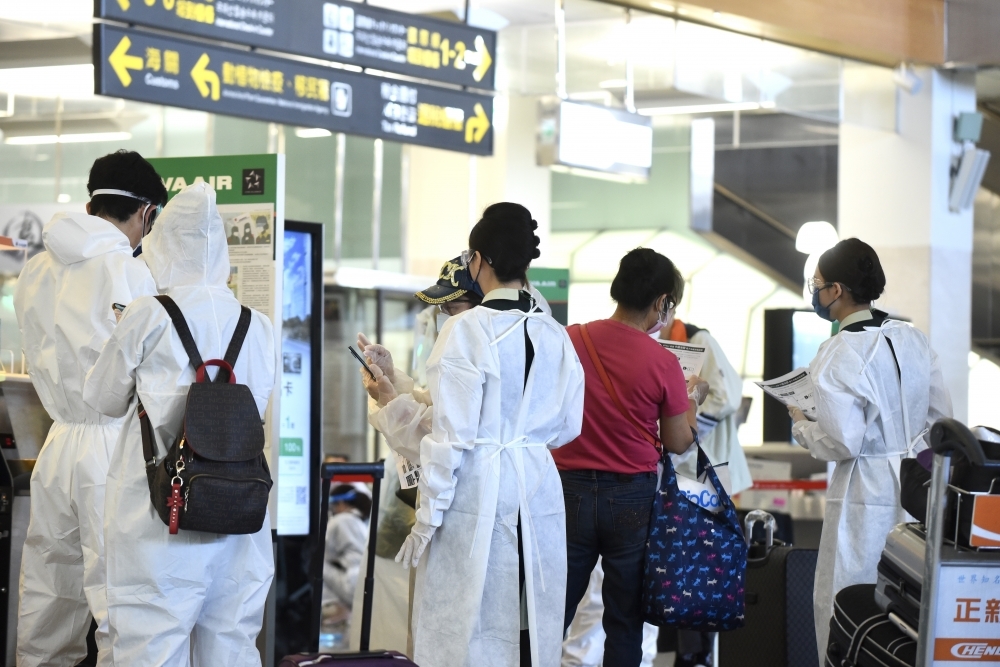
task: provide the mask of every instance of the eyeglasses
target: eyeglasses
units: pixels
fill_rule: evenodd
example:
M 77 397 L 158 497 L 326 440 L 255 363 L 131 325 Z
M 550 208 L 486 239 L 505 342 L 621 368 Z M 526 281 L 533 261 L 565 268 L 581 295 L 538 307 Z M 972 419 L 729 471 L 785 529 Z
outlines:
M 148 222 L 144 224 L 144 235 L 148 234 L 151 231 L 156 220 L 163 209 L 163 205 L 155 205 L 155 206 Z M 151 202 L 144 207 L 142 216 L 144 220 L 147 211 L 154 206 Z
M 850 288 L 841 283 L 820 281 L 814 277 L 805 281 L 805 286 L 809 294 L 814 294 L 817 292 L 835 285 L 840 285 L 842 289 L 848 292 L 853 292 Z
M 468 249 L 467 250 L 463 250 L 460 256 L 460 262 L 463 268 L 468 269 L 474 254 L 479 251 Z M 486 263 L 492 266 L 492 260 L 488 257 L 480 253 L 481 257 L 486 261 Z

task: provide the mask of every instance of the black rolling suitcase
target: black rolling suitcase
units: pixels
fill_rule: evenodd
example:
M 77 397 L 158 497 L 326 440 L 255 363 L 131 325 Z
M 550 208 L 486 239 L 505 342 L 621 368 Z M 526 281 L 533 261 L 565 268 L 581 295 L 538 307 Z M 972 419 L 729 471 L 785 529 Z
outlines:
M 417 667 L 407 657 L 395 651 L 369 650 L 371 627 L 377 530 L 381 481 L 384 475 L 384 460 L 373 463 L 327 463 L 322 466 L 322 517 L 320 522 L 319 539 L 321 543 L 319 554 L 324 552 L 331 479 L 335 476 L 370 476 L 373 480 L 371 513 L 369 533 L 367 573 L 363 584 L 364 588 L 360 645 L 361 651 L 346 653 L 302 653 L 284 656 L 277 667 L 301 667 L 317 665 L 337 665 L 341 667 Z M 321 568 L 323 559 L 319 559 Z
M 826 667 L 912 667 L 916 664 L 917 645 L 913 629 L 907 629 L 912 635 L 903 632 L 899 624 L 884 613 L 875 600 L 875 584 L 861 584 L 848 587 L 840 591 L 835 598 L 834 614 L 831 620 L 830 639 L 827 650 Z
M 747 570 L 745 626 L 737 630 L 719 634 L 719 664 L 746 667 L 817 667 L 818 655 L 816 644 L 812 594 L 817 555 L 817 550 L 796 549 L 773 540 L 774 520 L 767 512 L 753 511 L 746 516 L 745 535 L 751 535 L 754 523 L 763 521 L 767 535 L 764 543 L 752 543 L 749 550 Z

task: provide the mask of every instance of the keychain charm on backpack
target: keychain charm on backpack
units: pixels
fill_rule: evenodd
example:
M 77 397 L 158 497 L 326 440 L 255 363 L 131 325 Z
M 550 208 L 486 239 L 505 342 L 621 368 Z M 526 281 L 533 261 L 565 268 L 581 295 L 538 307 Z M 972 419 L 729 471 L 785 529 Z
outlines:
M 180 509 L 184 507 L 185 503 L 180 491 L 183 483 L 179 477 L 175 477 L 172 482 L 172 492 L 170 497 L 167 501 L 167 504 L 170 509 L 169 524 L 169 533 L 174 536 L 178 533 Z

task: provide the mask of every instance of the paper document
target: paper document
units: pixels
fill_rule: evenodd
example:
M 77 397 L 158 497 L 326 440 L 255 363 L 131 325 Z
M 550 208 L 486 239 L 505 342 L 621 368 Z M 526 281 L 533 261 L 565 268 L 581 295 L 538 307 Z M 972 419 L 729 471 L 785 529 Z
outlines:
M 780 401 L 787 406 L 797 406 L 811 422 L 816 420 L 815 388 L 807 369 L 799 368 L 783 376 L 770 380 L 756 383 L 768 394 Z
M 686 378 L 700 373 L 704 363 L 706 352 L 706 347 L 692 344 L 663 340 L 656 341 L 663 347 L 671 352 L 677 357 Z

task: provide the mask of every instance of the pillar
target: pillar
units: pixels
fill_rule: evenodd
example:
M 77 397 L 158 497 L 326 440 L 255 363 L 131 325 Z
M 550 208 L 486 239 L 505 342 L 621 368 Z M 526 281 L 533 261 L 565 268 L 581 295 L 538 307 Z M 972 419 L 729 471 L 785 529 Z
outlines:
M 952 138 L 954 118 L 963 111 L 976 111 L 974 72 L 917 69 L 922 85 L 917 92 L 871 85 L 871 78 L 844 75 L 844 121 L 840 129 L 838 223 L 841 238 L 858 237 L 873 246 L 880 257 L 887 279 L 887 289 L 877 305 L 895 315 L 905 317 L 927 334 L 941 364 L 946 385 L 951 393 L 956 418 L 966 420 L 968 400 L 968 358 L 971 340 L 971 282 L 973 219 L 972 209 L 954 214 L 948 208 L 952 156 L 957 147 Z
M 467 247 L 469 229 L 485 207 L 495 202 L 512 201 L 525 205 L 539 224 L 542 257 L 534 263 L 543 267 L 551 222 L 551 187 L 549 169 L 535 165 L 535 139 L 537 98 L 503 94 L 496 97 L 494 103 L 494 154 L 490 157 L 476 157 L 474 167 L 468 155 L 408 145 L 404 150 L 409 152 L 409 177 L 407 246 L 408 272 L 419 275 L 436 275 L 444 261 L 457 255 Z

